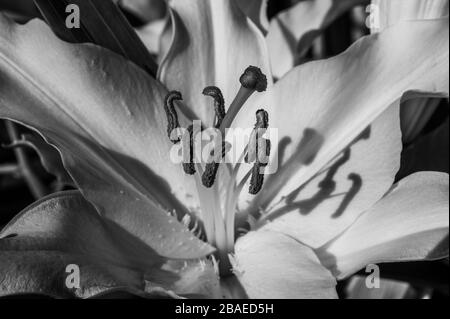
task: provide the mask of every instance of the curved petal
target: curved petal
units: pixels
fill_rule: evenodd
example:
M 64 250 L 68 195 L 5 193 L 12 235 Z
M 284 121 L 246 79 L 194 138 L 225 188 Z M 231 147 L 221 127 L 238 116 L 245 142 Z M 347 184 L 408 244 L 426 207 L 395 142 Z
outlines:
M 269 22 L 268 18 L 267 13 L 268 0 L 237 0 L 237 4 L 241 9 L 255 24 L 260 30 L 264 34 L 266 34 L 269 27 Z
M 264 38 L 257 28 L 241 11 L 234 0 L 174 0 L 170 3 L 174 11 L 174 40 L 171 48 L 160 67 L 158 78 L 170 89 L 180 91 L 186 103 L 203 122 L 207 127 L 213 125 L 214 111 L 211 99 L 206 97 L 201 93 L 206 86 L 215 85 L 222 90 L 226 103 L 231 103 L 240 86 L 239 78 L 245 69 L 250 65 L 258 66 L 269 76 L 269 65 Z
M 328 60 L 308 63 L 296 68 L 275 84 L 272 90 L 238 114 L 235 125 L 239 127 L 250 121 L 249 116 L 255 112 L 263 102 L 268 108 L 271 128 L 277 129 L 278 141 L 274 143 L 273 157 L 280 161 L 272 160 L 266 170 L 275 172 L 266 182 L 259 195 L 253 199 L 249 209 L 253 211 L 270 208 L 270 203 L 283 203 L 287 196 L 312 179 L 360 136 L 364 130 L 391 106 L 397 104 L 405 92 L 431 92 L 430 95 L 448 96 L 448 45 L 448 19 L 429 21 L 405 22 L 378 35 L 366 37 L 359 41 L 343 54 Z M 359 206 L 361 213 L 368 208 L 390 188 L 389 179 L 385 179 L 373 190 L 378 194 Z M 390 139 L 395 137 L 391 131 L 384 133 L 380 131 L 382 138 Z M 390 175 L 396 166 L 389 165 L 389 169 L 384 176 Z
M 91 45 L 71 45 L 58 40 L 42 22 L 34 21 L 24 26 L 19 26 L 0 16 L 0 116 L 18 121 L 39 131 L 50 143 L 58 148 L 63 158 L 64 165 L 83 193 L 98 209 L 101 213 L 115 221 L 156 249 L 162 254 L 167 252 L 168 257 L 189 258 L 199 258 L 213 251 L 196 239 L 189 240 L 192 236 L 187 230 L 164 211 L 174 209 L 182 216 L 187 210 L 175 195 L 186 201 L 193 198 L 187 191 L 189 184 L 180 166 L 171 162 L 169 156 L 171 144 L 164 132 L 166 120 L 163 109 L 165 89 L 136 66 L 108 51 Z M 185 244 L 177 246 L 180 241 Z
M 281 203 L 270 208 L 264 219 L 270 222 L 262 227 L 267 229 L 276 230 L 288 234 L 312 247 L 319 247 L 342 232 L 350 225 L 366 210 L 379 200 L 394 183 L 396 174 L 400 166 L 400 158 L 402 147 L 399 120 L 399 102 L 388 109 L 340 154 L 322 170 L 320 174 L 290 193 Z M 271 182 L 270 175 L 267 179 L 267 183 Z
M 61 157 L 59 153 L 56 148 L 49 144 L 43 139 L 37 135 L 30 134 L 22 135 L 22 140 L 20 142 L 34 149 L 38 154 L 40 158 L 42 166 L 51 174 L 57 177 L 58 182 L 63 186 L 74 186 L 74 182 L 64 167 L 62 161 Z
M 334 21 L 344 13 L 353 7 L 367 2 L 367 0 L 312 0 L 310 1 L 301 1 L 294 6 L 280 13 L 271 20 L 267 37 L 270 58 L 273 75 L 279 79 L 294 67 L 300 63 L 302 59 L 317 37 Z
M 263 231 L 249 233 L 237 240 L 235 248 L 234 272 L 240 284 L 249 298 L 272 299 L 302 299 L 337 298 L 335 287 L 336 281 L 329 271 L 322 266 L 312 250 L 291 238 L 280 233 Z
M 165 36 L 165 30 L 170 21 L 168 10 L 168 6 L 165 0 L 123 0 L 119 2 L 121 6 L 130 11 L 141 19 L 144 25 L 136 29 L 138 35 L 150 53 L 156 56 L 157 62 L 159 63 L 165 54 L 165 46 L 164 41 L 170 41 L 170 37 Z
M 372 14 L 377 15 L 374 19 L 371 30 L 373 33 L 381 31 L 402 21 L 425 19 L 436 19 L 449 16 L 449 0 L 444 0 L 373 0 L 372 3 L 374 5 Z M 440 99 L 419 98 L 408 101 L 405 101 L 401 107 L 401 124 L 404 143 L 411 143 L 421 132 L 438 106 Z
M 91 298 L 107 292 L 113 289 L 134 292 L 139 295 L 139 289 L 127 287 L 113 276 L 108 273 L 110 270 L 97 265 L 93 265 L 80 256 L 60 252 L 46 251 L 29 251 L 21 252 L 0 250 L 0 296 L 8 296 L 26 294 L 34 294 L 43 295 L 56 298 Z M 66 267 L 73 264 L 76 264 L 82 277 L 80 277 L 80 288 L 72 290 L 65 287 L 65 280 L 70 275 L 66 271 Z
M 153 21 L 138 29 L 136 31 L 138 35 L 150 53 L 159 57 L 161 50 L 161 39 L 163 35 L 164 29 L 166 28 L 166 24 L 168 23 L 166 19 L 161 19 L 159 20 Z
M 86 298 L 103 292 L 103 290 L 121 286 L 136 289 L 142 289 L 143 285 L 142 274 L 132 269 L 144 269 L 143 260 L 150 267 L 161 263 L 163 259 L 149 250 L 136 249 L 125 250 L 117 245 L 117 240 L 125 235 L 118 232 L 117 235 L 105 224 L 92 206 L 77 192 L 67 192 L 50 196 L 34 204 L 26 209 L 5 227 L 0 234 L 0 267 L 2 282 L 2 295 L 6 295 L 22 293 L 36 293 L 45 294 L 55 297 L 63 297 L 74 296 Z M 65 286 L 65 268 L 71 264 L 77 264 L 80 268 L 81 287 L 72 291 Z M 138 252 L 147 257 L 140 258 L 134 262 Z
M 184 284 L 186 275 L 190 271 L 188 278 L 206 278 L 200 282 L 217 280 L 206 265 L 201 269 L 196 265 L 200 262 L 176 262 L 166 260 L 133 235 L 128 233 L 116 224 L 102 218 L 91 205 L 77 192 L 66 192 L 52 195 L 37 202 L 26 209 L 5 227 L 0 234 L 0 288 L 0 294 L 5 295 L 29 293 L 45 294 L 54 297 L 74 297 L 86 298 L 108 293 L 112 290 L 122 290 L 145 296 L 159 295 L 164 294 L 168 296 L 177 293 L 185 293 L 186 288 L 193 288 L 189 293 L 205 293 L 205 289 L 201 290 Z M 67 276 L 66 267 L 74 264 L 80 267 L 80 288 L 70 289 L 65 285 Z M 150 279 L 156 277 L 152 283 L 153 289 L 148 289 Z M 207 293 L 214 293 L 213 289 Z
M 448 256 L 449 220 L 448 216 L 449 202 L 449 183 L 448 174 L 440 173 L 423 172 L 411 175 L 403 180 L 397 185 L 381 200 L 377 204 L 358 219 L 346 232 L 317 251 L 323 263 L 339 278 L 343 278 L 372 263 L 438 259 Z

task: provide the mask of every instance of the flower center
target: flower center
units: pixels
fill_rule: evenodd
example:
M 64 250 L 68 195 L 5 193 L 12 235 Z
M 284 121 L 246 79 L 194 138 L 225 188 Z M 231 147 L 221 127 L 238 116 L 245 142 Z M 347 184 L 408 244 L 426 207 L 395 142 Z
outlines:
M 239 196 L 250 177 L 249 193 L 255 195 L 261 190 L 264 179 L 264 170 L 268 163 L 268 158 L 270 154 L 270 140 L 263 137 L 267 130 L 269 121 L 268 113 L 263 109 L 256 111 L 256 123 L 253 129 L 247 146 L 234 167 L 222 163 L 231 147 L 225 140 L 226 129 L 230 128 L 238 113 L 253 93 L 266 91 L 267 81 L 266 77 L 259 68 L 250 65 L 240 77 L 241 88 L 225 113 L 225 101 L 221 90 L 214 86 L 205 87 L 203 94 L 214 99 L 215 122 L 213 129 L 218 131 L 213 140 L 214 150 L 207 153 L 207 160 L 199 163 L 195 161 L 194 154 L 195 143 L 197 135 L 192 124 L 185 130 L 181 139 L 179 135 L 180 126 L 174 105 L 175 101 L 183 100 L 180 92 L 172 91 L 166 96 L 164 109 L 166 113 L 168 125 L 167 130 L 170 141 L 175 144 L 182 142 L 183 160 L 183 168 L 185 173 L 195 177 L 200 202 L 201 214 L 208 243 L 217 247 L 216 257 L 219 261 L 218 266 L 221 275 L 227 275 L 231 273 L 230 254 L 234 254 L 234 244 L 236 235 L 235 218 Z M 240 165 L 243 161 L 254 165 L 238 183 L 237 177 Z M 200 131 L 205 131 L 202 126 Z

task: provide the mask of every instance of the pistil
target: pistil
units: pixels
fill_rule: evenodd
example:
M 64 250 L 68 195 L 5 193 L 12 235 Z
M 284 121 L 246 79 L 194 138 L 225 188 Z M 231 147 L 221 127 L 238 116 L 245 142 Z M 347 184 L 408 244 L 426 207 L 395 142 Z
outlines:
M 254 66 L 249 66 L 245 71 L 240 78 L 241 87 L 239 90 L 237 95 L 231 104 L 223 121 L 220 126 L 220 131 L 224 136 L 226 128 L 229 128 L 240 110 L 247 100 L 251 97 L 254 92 L 264 92 L 267 88 L 267 79 L 260 69 Z

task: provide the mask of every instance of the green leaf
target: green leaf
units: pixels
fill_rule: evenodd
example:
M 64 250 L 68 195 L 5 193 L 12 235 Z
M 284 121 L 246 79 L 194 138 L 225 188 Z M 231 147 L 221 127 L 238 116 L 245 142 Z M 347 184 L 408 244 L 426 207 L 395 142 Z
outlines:
M 142 42 L 117 6 L 110 0 L 104 1 L 82 0 L 34 0 L 37 6 L 47 22 L 58 37 L 66 41 L 74 43 L 79 43 L 90 42 L 101 46 L 121 55 L 130 60 L 148 72 L 150 75 L 155 76 L 157 68 L 156 64 Z M 80 28 L 66 28 L 66 22 L 67 16 L 66 7 L 70 4 L 74 4 L 80 7 Z

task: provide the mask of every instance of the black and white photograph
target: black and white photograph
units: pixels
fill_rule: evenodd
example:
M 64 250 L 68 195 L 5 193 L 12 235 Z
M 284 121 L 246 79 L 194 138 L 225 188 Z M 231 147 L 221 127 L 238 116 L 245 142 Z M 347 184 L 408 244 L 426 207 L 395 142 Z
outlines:
M 122 299 L 166 305 L 160 317 L 197 318 L 243 314 L 263 318 L 282 318 L 279 300 L 334 299 L 449 299 L 449 0 L 0 0 L 0 305 L 26 300 L 51 300 Z

